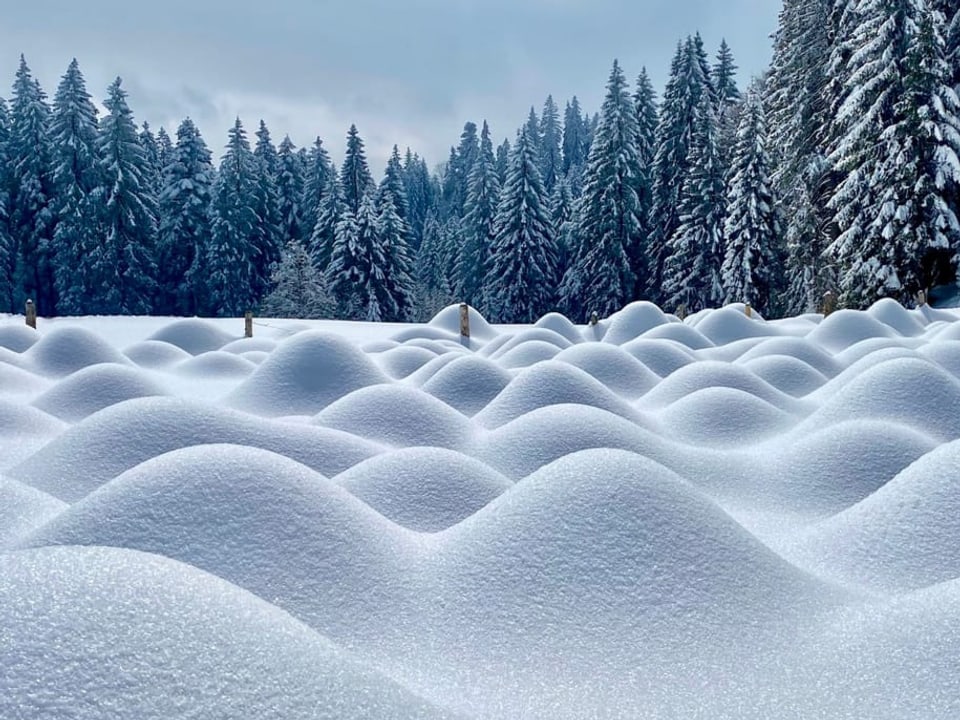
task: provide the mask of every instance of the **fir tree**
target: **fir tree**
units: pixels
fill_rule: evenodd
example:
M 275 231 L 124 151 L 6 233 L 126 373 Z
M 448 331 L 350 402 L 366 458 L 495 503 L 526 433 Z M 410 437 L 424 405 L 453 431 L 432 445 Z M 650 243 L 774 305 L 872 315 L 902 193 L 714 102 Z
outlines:
M 216 316 L 238 316 L 255 307 L 258 301 L 255 288 L 260 260 L 259 220 L 254 206 L 259 168 L 239 117 L 229 132 L 229 140 L 226 152 L 221 161 L 214 194 L 213 209 L 212 241 L 208 250 L 207 265 L 209 309 Z
M 327 287 L 324 275 L 316 269 L 305 246 L 297 239 L 288 242 L 281 257 L 281 261 L 273 268 L 271 275 L 271 292 L 266 296 L 260 308 L 260 315 L 273 318 L 288 318 L 319 319 L 332 317 L 336 309 Z
M 388 193 L 391 197 L 396 212 L 400 219 L 406 222 L 409 214 L 409 204 L 404 177 L 404 171 L 398 148 L 395 144 L 386 167 L 384 176 L 379 188 L 379 194 Z M 410 232 L 404 234 L 408 236 Z
M 551 94 L 546 99 L 540 121 L 539 132 L 541 141 L 540 150 L 541 174 L 543 179 L 546 192 L 551 194 L 557 181 L 563 174 L 563 162 L 561 149 L 562 133 L 558 109 Z
M 780 229 L 770 187 L 769 162 L 766 150 L 766 131 L 761 85 L 752 87 L 745 101 L 733 153 L 731 176 L 727 198 L 728 212 L 725 228 L 727 246 L 722 271 L 723 284 L 726 294 L 726 302 L 749 302 L 762 313 L 767 313 L 774 307 L 773 302 L 778 289 L 776 283 L 780 275 Z
M 497 147 L 496 156 L 496 163 L 497 173 L 501 186 L 505 183 L 509 166 L 509 160 L 511 152 L 511 145 L 508 139 L 506 139 Z
M 464 126 L 458 147 L 452 150 L 443 183 L 443 198 L 446 217 L 463 217 L 467 191 L 468 178 L 479 153 L 479 146 L 476 123 L 467 122 Z
M 342 196 L 347 208 L 356 215 L 363 198 L 374 184 L 367 162 L 364 149 L 364 145 L 355 125 L 351 125 L 347 139 L 347 147 L 344 162 L 341 168 L 341 180 Z
M 521 132 L 513 149 L 507 181 L 503 188 L 495 223 L 495 238 L 491 251 L 485 286 L 488 310 L 496 320 L 509 323 L 532 323 L 552 308 L 556 283 L 556 248 L 534 143 L 528 136 L 529 129 L 525 127 Z
M 469 178 L 467 200 L 465 207 L 464 229 L 465 239 L 463 250 L 459 257 L 458 274 L 458 287 L 461 300 L 475 307 L 486 308 L 486 302 L 483 296 L 483 287 L 495 233 L 495 221 L 500 191 L 500 183 L 496 168 L 496 162 L 488 125 L 484 121 L 481 136 L 480 153 Z
M 55 228 L 53 172 L 49 131 L 50 110 L 46 102 L 46 95 L 33 77 L 22 55 L 13 91 L 8 159 L 11 171 L 11 199 L 9 225 L 11 240 L 17 251 L 15 278 L 17 293 L 14 305 L 19 309 L 27 298 L 34 299 L 39 314 L 53 314 L 57 311 L 53 271 L 55 260 L 52 240 Z
M 84 314 L 92 297 L 85 275 L 78 271 L 83 265 L 84 257 L 94 249 L 88 246 L 96 240 L 93 232 L 97 219 L 96 207 L 88 199 L 100 184 L 98 173 L 98 115 L 77 62 L 74 58 L 63 77 L 54 99 L 50 130 L 53 152 L 53 183 L 56 193 L 56 209 L 58 221 L 54 237 L 56 251 L 55 282 L 59 300 L 58 311 L 63 314 Z
M 403 178 L 408 207 L 408 212 L 406 217 L 411 233 L 411 248 L 416 250 L 420 246 L 423 236 L 425 222 L 428 215 L 435 208 L 437 192 L 432 178 L 424 160 L 408 149 L 405 157 L 403 169 Z
M 148 314 L 152 309 L 157 287 L 155 257 L 157 207 L 155 195 L 146 184 L 149 176 L 148 162 L 119 77 L 110 86 L 104 104 L 107 112 L 102 121 L 98 143 L 100 187 L 93 193 L 94 201 L 99 209 L 99 226 L 96 230 L 99 242 L 91 243 L 84 267 L 92 294 L 90 312 L 104 314 Z
M 550 213 L 552 226 L 555 230 L 557 251 L 557 277 L 563 278 L 568 270 L 576 240 L 576 225 L 575 204 L 568 179 L 562 176 L 558 181 L 550 198 Z
M 717 139 L 721 161 L 726 160 L 735 141 L 738 124 L 737 110 L 742 98 L 736 82 L 736 73 L 737 69 L 732 52 L 724 38 L 717 55 L 717 61 L 712 69 L 711 79 L 716 92 L 716 102 L 715 109 L 717 121 Z
M 159 199 L 160 216 L 157 253 L 160 290 L 157 309 L 160 313 L 191 316 L 207 310 L 204 293 L 212 240 L 211 207 L 216 176 L 211 160 L 211 153 L 193 121 L 188 118 L 183 121 L 177 131 L 177 144 L 170 152 Z
M 144 188 L 158 196 L 161 189 L 164 164 L 161 158 L 160 148 L 156 137 L 153 133 L 148 122 L 143 122 L 139 135 L 145 158 Z
M 8 169 L 10 164 L 8 157 L 10 134 L 9 120 L 6 101 L 0 97 L 0 311 L 15 312 L 14 303 L 16 259 L 16 250 L 10 232 L 9 216 L 10 196 L 9 190 L 10 182 Z
M 419 311 L 416 320 L 427 321 L 442 309 L 452 303 L 454 299 L 450 284 L 445 272 L 445 238 L 442 226 L 432 211 L 424 221 L 423 240 L 416 257 L 415 276 L 417 284 L 416 305 Z
M 377 230 L 385 261 L 382 284 L 384 297 L 391 298 L 382 319 L 389 321 L 410 321 L 413 317 L 415 306 L 415 284 L 413 278 L 413 264 L 407 239 L 408 231 L 405 221 L 401 218 L 394 203 L 394 197 L 391 192 L 381 190 L 377 201 L 378 207 Z
M 174 150 L 174 145 L 165 128 L 160 127 L 156 135 L 158 151 L 158 159 L 161 170 L 161 183 L 162 181 L 162 174 L 172 159 Z
M 579 185 L 579 177 L 586 163 L 586 155 L 589 144 L 587 129 L 578 99 L 575 95 L 565 108 L 563 135 L 563 171 L 565 176 L 569 178 L 574 185 Z
M 957 221 L 947 194 L 960 173 L 955 160 L 960 149 L 956 93 L 950 88 L 942 27 L 925 3 L 899 0 L 892 7 L 880 0 L 860 0 L 856 8 L 859 21 L 842 44 L 857 49 L 850 54 L 846 69 L 851 81 L 836 122 L 843 130 L 831 156 L 844 175 L 831 201 L 840 233 L 830 250 L 840 266 L 842 298 L 848 305 L 865 306 L 887 295 L 908 303 L 917 291 L 953 272 Z
M 341 187 L 335 172 L 331 167 L 326 190 L 319 205 L 317 220 L 313 229 L 308 249 L 312 259 L 317 268 L 324 272 L 328 268 L 337 236 L 337 229 L 345 213 L 348 209 L 343 201 Z
M 292 240 L 302 241 L 309 238 L 314 222 L 307 225 L 301 203 L 303 202 L 305 182 L 302 172 L 302 164 L 296 153 L 296 148 L 289 136 L 285 136 L 278 149 L 278 169 L 276 181 L 280 227 L 280 235 L 284 240 L 285 247 Z
M 638 76 L 634 99 L 637 115 L 637 130 L 636 141 L 639 176 L 635 186 L 638 198 L 638 218 L 641 226 L 639 235 L 646 240 L 650 235 L 650 219 L 653 203 L 653 193 L 652 176 L 656 150 L 657 113 L 656 96 L 645 67 Z M 649 270 L 639 256 L 634 255 L 631 260 L 633 269 L 638 273 L 635 297 L 643 296 L 648 281 L 640 273 Z
M 637 186 L 643 179 L 637 145 L 638 125 L 635 105 L 629 94 L 626 79 L 618 63 L 614 63 L 609 79 L 601 116 L 590 151 L 584 176 L 584 186 L 578 209 L 578 246 L 561 288 L 572 312 L 594 312 L 609 314 L 620 309 L 634 297 L 637 279 L 642 274 L 643 242 Z
M 256 237 L 257 247 L 257 263 L 253 289 L 255 297 L 262 297 L 267 291 L 271 269 L 279 260 L 283 245 L 283 233 L 279 193 L 277 185 L 279 170 L 279 158 L 268 128 L 262 119 L 256 134 L 257 141 L 253 152 L 257 167 L 257 180 L 255 194 L 254 209 L 258 222 Z
M 672 237 L 680 223 L 679 208 L 684 185 L 689 175 L 693 132 L 702 96 L 706 93 L 712 100 L 713 96 L 704 71 L 705 60 L 693 39 L 689 37 L 684 44 L 679 44 L 672 63 L 669 80 L 663 97 L 656 135 L 656 153 L 652 170 L 652 202 L 650 216 L 650 234 L 648 280 L 647 286 L 650 297 L 662 300 L 663 268 L 668 252 L 667 241 Z
M 302 208 L 302 219 L 305 233 L 310 236 L 319 216 L 319 209 L 329 184 L 329 179 L 332 173 L 330 157 L 323 145 L 323 141 L 317 137 L 307 156 L 304 177 L 304 196 L 301 204 Z

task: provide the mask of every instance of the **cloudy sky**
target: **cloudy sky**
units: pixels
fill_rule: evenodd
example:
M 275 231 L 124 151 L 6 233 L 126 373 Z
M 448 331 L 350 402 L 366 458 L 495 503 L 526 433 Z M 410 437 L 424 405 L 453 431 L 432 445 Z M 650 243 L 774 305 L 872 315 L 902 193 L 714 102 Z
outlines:
M 5 7 L 0 28 L 0 88 L 10 86 L 21 51 L 51 97 L 71 57 L 78 57 L 92 93 L 99 101 L 112 78 L 121 74 L 137 119 L 173 130 L 184 116 L 192 116 L 218 158 L 233 118 L 239 115 L 251 131 L 262 117 L 278 142 L 287 132 L 299 146 L 320 135 L 336 160 L 342 156 L 345 133 L 351 122 L 357 123 L 377 174 L 393 143 L 414 148 L 433 164 L 444 159 L 466 120 L 488 120 L 497 140 L 513 135 L 533 103 L 539 109 L 549 92 L 562 107 L 575 94 L 591 112 L 599 107 L 611 62 L 618 57 L 631 79 L 646 65 L 658 89 L 662 88 L 675 44 L 681 36 L 699 30 L 712 54 L 725 36 L 741 68 L 741 85 L 767 65 L 779 4 L 776 0 L 281 0 L 245 4 L 220 0 L 167 0 L 163 3 L 135 4 L 127 0 L 89 0 L 72 4 L 57 0 L 32 0 Z

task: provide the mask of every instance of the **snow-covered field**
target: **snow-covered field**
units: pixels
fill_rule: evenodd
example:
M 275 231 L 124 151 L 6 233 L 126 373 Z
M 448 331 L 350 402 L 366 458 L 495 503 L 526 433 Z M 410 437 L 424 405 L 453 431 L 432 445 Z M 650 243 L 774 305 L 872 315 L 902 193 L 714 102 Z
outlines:
M 960 313 L 883 303 L 870 310 L 766 322 L 736 305 L 679 320 L 638 303 L 591 329 L 551 314 L 532 327 L 491 327 L 473 314 L 471 348 L 459 343 L 457 307 L 422 327 L 258 320 L 253 339 L 241 339 L 243 321 L 95 318 L 41 322 L 37 333 L 12 316 L 0 320 L 0 719 L 49 718 L 725 718 L 957 718 L 960 708 Z

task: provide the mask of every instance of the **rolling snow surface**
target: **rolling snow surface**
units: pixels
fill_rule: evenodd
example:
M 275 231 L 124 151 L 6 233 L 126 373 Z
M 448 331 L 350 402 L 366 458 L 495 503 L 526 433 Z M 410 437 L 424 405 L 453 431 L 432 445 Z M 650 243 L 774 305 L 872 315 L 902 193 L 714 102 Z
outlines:
M 3 720 L 125 718 L 458 718 L 482 720 L 613 718 L 957 718 L 960 710 L 960 311 L 906 310 L 886 300 L 868 310 L 767 321 L 738 304 L 680 319 L 638 302 L 592 327 L 553 313 L 531 326 L 492 326 L 471 309 L 471 339 L 461 340 L 458 308 L 450 307 L 425 326 L 258 319 L 254 338 L 241 338 L 242 320 L 147 318 L 41 319 L 39 332 L 24 327 L 22 317 L 0 317 L 0 716 Z

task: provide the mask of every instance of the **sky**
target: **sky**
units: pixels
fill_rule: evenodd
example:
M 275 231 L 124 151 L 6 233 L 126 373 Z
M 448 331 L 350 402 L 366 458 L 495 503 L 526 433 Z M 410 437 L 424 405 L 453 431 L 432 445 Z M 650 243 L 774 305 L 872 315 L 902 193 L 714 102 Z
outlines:
M 319 135 L 335 160 L 342 157 L 347 128 L 354 122 L 366 144 L 373 171 L 378 177 L 394 143 L 420 153 L 432 166 L 445 159 L 466 121 L 489 121 L 496 142 L 514 135 L 533 105 L 539 110 L 550 93 L 561 108 L 574 94 L 591 113 L 599 108 L 613 58 L 618 59 L 631 80 L 646 66 L 658 91 L 662 89 L 677 40 L 699 30 L 712 56 L 725 37 L 739 65 L 741 86 L 767 67 L 779 6 L 777 0 L 277 0 L 246 4 L 221 0 L 167 0 L 163 3 L 134 4 L 126 0 L 89 0 L 80 4 L 53 0 L 33 0 L 5 7 L 0 28 L 0 95 L 8 94 L 21 52 L 51 98 L 71 58 L 77 57 L 91 93 L 100 102 L 111 80 L 121 75 L 136 119 L 172 132 L 186 115 L 195 121 L 218 159 L 235 116 L 241 117 L 251 135 L 263 118 L 277 143 L 288 133 L 297 145 L 310 144 Z

